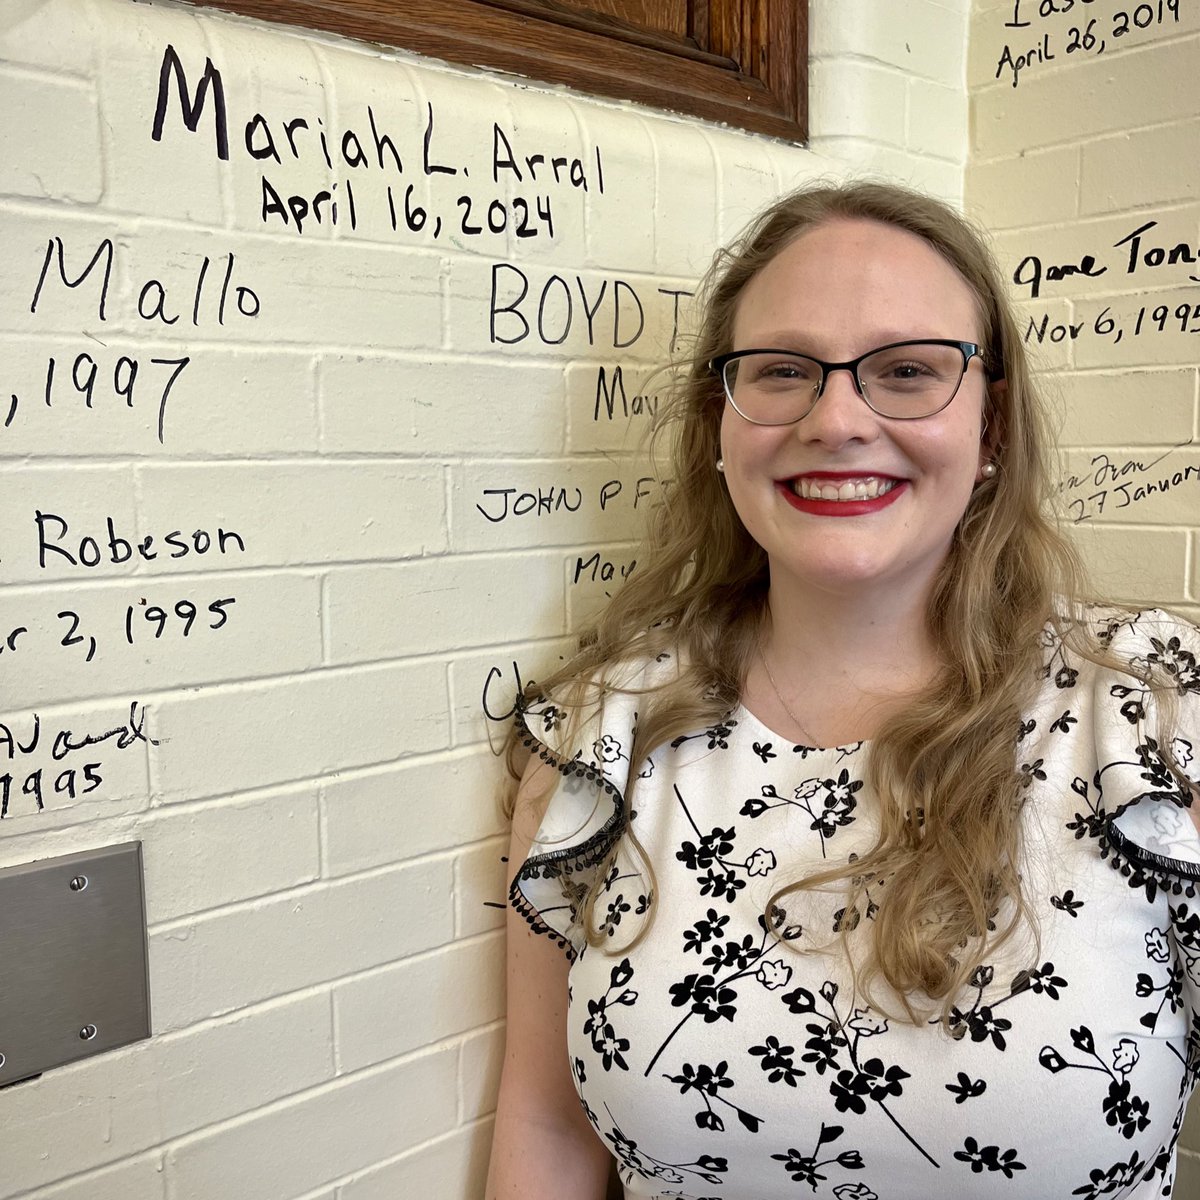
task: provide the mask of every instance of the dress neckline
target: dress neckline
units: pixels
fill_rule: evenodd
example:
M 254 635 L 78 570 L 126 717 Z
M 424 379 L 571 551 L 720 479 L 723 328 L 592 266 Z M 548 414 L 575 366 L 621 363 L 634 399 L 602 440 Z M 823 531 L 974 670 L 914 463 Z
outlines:
M 743 702 L 739 701 L 733 712 L 738 719 L 758 729 L 771 738 L 803 752 L 820 753 L 839 753 L 844 755 L 868 748 L 870 744 L 870 738 L 841 745 L 827 746 L 812 746 L 786 737 L 770 727 L 750 710 Z

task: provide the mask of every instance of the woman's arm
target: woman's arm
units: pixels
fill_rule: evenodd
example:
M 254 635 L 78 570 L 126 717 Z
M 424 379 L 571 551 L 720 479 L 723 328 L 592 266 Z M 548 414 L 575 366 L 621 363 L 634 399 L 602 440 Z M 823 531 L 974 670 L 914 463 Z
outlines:
M 500 1087 L 486 1200 L 602 1200 L 612 1159 L 583 1114 L 571 1077 L 566 1037 L 568 962 L 561 948 L 546 936 L 534 933 L 526 921 L 510 907 L 507 920 L 507 1024 L 505 1057 Z M 534 758 L 527 767 L 518 794 L 509 855 L 510 877 L 522 866 L 558 772 Z

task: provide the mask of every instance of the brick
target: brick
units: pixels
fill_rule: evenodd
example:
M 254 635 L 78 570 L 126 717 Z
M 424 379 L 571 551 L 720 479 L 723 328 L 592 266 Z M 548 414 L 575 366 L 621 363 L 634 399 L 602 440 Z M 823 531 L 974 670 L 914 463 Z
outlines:
M 455 861 L 455 933 L 458 938 L 468 937 L 503 927 L 505 916 L 503 905 L 506 901 L 507 881 L 505 858 L 508 847 L 507 834 L 461 851 Z
M 26 1200 L 164 1200 L 164 1182 L 160 1153 L 153 1153 L 77 1177 L 64 1184 L 52 1186 L 27 1194 Z
M 451 864 L 443 859 L 414 864 L 367 877 L 321 885 L 166 927 L 150 934 L 151 972 L 156 994 L 155 1025 L 162 1030 L 172 1030 L 261 1001 L 389 962 L 448 941 L 452 933 Z
M 538 634 L 548 636 L 565 633 L 565 606 L 559 553 L 433 558 L 404 564 L 355 567 L 331 571 L 327 577 L 328 660 L 336 664 L 394 658 L 435 648 L 442 652 L 514 640 Z M 469 622 L 462 619 L 467 611 L 475 614 Z
M 177 686 L 302 671 L 322 662 L 318 579 L 293 573 L 223 574 L 182 576 L 166 581 L 151 575 L 128 580 L 40 587 L 9 587 L 0 592 L 0 640 L 19 625 L 27 628 L 12 651 L 5 650 L 7 680 L 12 692 L 30 706 L 87 698 L 100 690 L 147 694 L 161 689 L 165 678 Z
M 1079 320 L 1071 303 L 1064 299 L 1043 298 L 1036 300 L 1024 300 L 1010 287 L 1009 295 L 1012 302 L 1018 329 L 1021 333 L 1031 366 L 1035 372 L 1061 370 L 1071 365 L 1074 345 L 1069 333 L 1070 324 Z M 1002 263 L 1002 270 L 1011 277 L 1011 268 Z
M 907 84 L 907 110 L 905 144 L 919 153 L 960 162 L 965 161 L 967 145 L 967 109 L 960 84 L 949 86 L 912 77 Z
M 1041 299 L 1107 296 L 1129 291 L 1182 286 L 1190 273 L 1196 273 L 1196 263 L 1188 263 L 1183 251 L 1174 263 L 1167 262 L 1168 253 L 1181 244 L 1197 257 L 1197 230 L 1200 225 L 1200 208 L 1191 206 L 1154 214 L 1127 215 L 1079 220 L 1065 227 L 1003 232 L 995 237 L 995 250 L 1005 272 L 1013 282 L 1015 295 L 1034 300 L 1035 285 Z M 1163 249 L 1163 261 L 1157 266 L 1146 263 L 1147 255 L 1154 262 L 1157 249 Z M 1051 279 L 1051 267 L 1064 277 Z
M 283 891 L 314 880 L 320 873 L 316 784 L 264 794 L 247 799 L 153 814 L 141 827 L 146 883 L 147 921 L 153 924 L 222 905 Z
M 646 514 L 658 499 L 664 485 L 635 465 L 594 460 L 573 459 L 549 462 L 510 463 L 476 460 L 452 469 L 451 537 L 454 550 L 474 550 L 581 545 L 597 539 L 609 540 L 638 537 Z
M 810 144 L 813 151 L 836 163 L 836 173 L 843 174 L 849 172 L 879 176 L 924 191 L 957 207 L 961 204 L 963 177 L 962 163 L 919 155 L 897 146 L 880 144 L 858 136 L 819 136 L 814 134 Z
M 1194 111 L 1190 88 L 1180 86 L 1178 81 L 1192 77 L 1196 47 L 1185 40 L 1115 56 L 1105 53 L 1061 69 L 1022 76 L 1016 90 L 1002 82 L 974 93 L 972 152 L 987 157 L 1016 154 L 1067 140 L 1084 141 L 1094 136 L 1193 117 Z M 1062 114 L 1067 124 L 1042 120 L 1043 114 Z
M 503 745 L 518 683 L 525 684 L 560 665 L 574 648 L 574 639 L 553 639 L 548 641 L 511 645 L 476 654 L 457 656 L 450 663 L 450 682 L 455 744 L 460 746 L 484 743 L 497 748 Z
M 442 110 L 449 115 L 461 110 L 466 86 L 470 87 L 469 103 L 488 118 L 462 127 L 461 137 L 470 136 L 479 149 L 476 155 L 480 170 L 472 169 L 471 186 L 458 188 L 474 199 L 472 220 L 486 231 L 470 239 L 472 249 L 492 257 L 504 257 L 532 264 L 544 259 L 547 264 L 583 263 L 587 256 L 587 221 L 590 212 L 605 212 L 611 220 L 619 211 L 619 200 L 600 192 L 594 148 L 577 113 L 595 108 L 593 101 L 531 87 L 518 93 L 481 79 L 465 80 L 447 73 L 422 73 L 422 85 L 432 96 L 441 98 Z M 511 216 L 503 239 L 488 233 L 487 207 L 496 197 L 508 203 Z M 538 230 L 537 236 L 518 239 L 512 215 L 514 199 L 519 196 L 528 204 L 527 230 Z M 578 158 L 588 189 L 573 186 L 569 178 L 569 162 Z M 539 199 L 548 203 L 553 216 L 553 237 L 549 236 L 545 221 L 536 214 Z M 493 169 L 494 158 L 507 159 L 509 146 L 523 178 L 510 168 Z M 546 161 L 530 169 L 527 157 L 541 153 Z M 567 158 L 555 179 L 552 159 Z M 508 145 L 494 134 L 493 122 L 500 125 Z M 460 219 L 458 248 L 466 249 Z M 606 186 L 612 171 L 605 171 Z
M 92 89 L 73 80 L 62 79 L 53 81 L 0 69 L 0 106 L 7 117 L 0 129 L 0 160 L 7 165 L 0 187 L 5 194 L 94 204 L 100 197 L 103 183 L 96 98 Z
M 972 160 L 967 163 L 965 177 L 966 211 L 992 231 L 1053 223 L 1060 224 L 1075 219 L 1079 207 L 1080 147 L 1073 145 L 981 162 Z
M 500 834 L 506 827 L 497 798 L 505 780 L 503 765 L 486 750 L 475 749 L 429 760 L 342 775 L 322 781 L 320 800 L 323 824 L 324 871 L 330 877 L 387 864 L 399 858 L 417 857 L 436 851 L 449 850 Z
M 322 994 L 247 1014 L 199 1030 L 163 1037 L 75 1064 L 0 1094 L 0 1109 L 6 1130 L 5 1183 L 22 1190 L 131 1155 L 219 1120 L 227 1119 L 333 1077 L 329 996 Z M 111 1195 L 126 1200 L 116 1185 L 126 1182 L 125 1172 L 118 1167 L 101 1192 L 78 1195 Z M 134 1170 L 127 1180 L 134 1186 L 147 1186 L 143 1170 Z M 67 1187 L 62 1200 L 77 1196 Z M 54 1190 L 46 1199 L 60 1200 Z M 67 1126 L 71 1137 L 60 1136 Z
M 365 452 L 376 454 L 389 451 L 408 456 L 452 455 L 456 457 L 499 452 L 527 455 L 565 447 L 562 368 L 524 363 L 519 369 L 497 356 L 437 358 L 427 353 L 415 358 L 327 354 L 320 365 L 321 449 L 328 453 Z
M 723 246 L 733 241 L 758 213 L 776 199 L 783 191 L 781 168 L 783 164 L 776 147 L 766 140 L 741 137 L 725 131 L 710 131 L 716 158 L 718 197 L 718 243 Z
M 662 121 L 636 109 L 617 109 L 601 104 L 578 105 L 576 112 L 586 144 L 600 148 L 605 175 L 603 196 L 592 195 L 584 214 L 586 245 L 586 265 L 597 270 L 642 272 L 654 259 L 655 242 L 653 214 L 655 203 L 651 173 L 655 161 L 656 141 L 665 136 Z M 637 214 L 639 219 L 621 220 L 619 213 Z
M 1200 1153 L 1200 1104 L 1189 1105 L 1181 1133 L 1179 1144 L 1181 1149 Z
M 467 1122 L 492 1113 L 495 1109 L 505 1046 L 504 1027 L 498 1026 L 477 1032 L 463 1039 L 460 1045 L 460 1070 L 459 1081 L 460 1121 Z
M 128 227 L 118 219 L 64 209 L 27 212 L 0 205 L 0 239 L 6 248 L 8 285 L 0 291 L 0 327 L 6 334 L 39 335 L 60 332 L 80 341 L 77 351 L 104 343 L 124 318 L 124 252 L 116 247 Z M 113 243 L 112 263 L 109 271 L 107 253 L 102 253 L 91 270 L 86 270 L 106 239 Z M 29 381 L 40 400 L 45 380 Z M 101 321 L 101 306 L 107 269 L 108 287 Z M 63 276 L 79 285 L 72 288 L 62 284 Z M 60 240 L 63 269 L 60 275 L 58 259 Z M 44 266 L 47 270 L 39 291 Z
M 1175 1200 L 1188 1200 L 1189 1197 L 1200 1194 L 1200 1155 L 1181 1148 L 1178 1158 L 1174 1189 L 1172 1194 Z
M 491 263 L 458 256 L 449 262 L 448 328 L 454 350 L 474 353 L 491 350 L 514 360 L 532 357 L 548 360 L 591 358 L 603 359 L 618 351 L 622 356 L 658 364 L 669 346 L 674 326 L 674 299 L 660 292 L 661 278 L 617 271 L 601 273 L 527 263 Z M 679 215 L 674 219 L 689 230 L 689 245 L 704 247 L 705 265 L 717 241 Z
M 566 405 L 569 449 L 573 452 L 608 452 L 628 454 L 638 452 L 645 446 L 657 411 L 665 409 L 674 374 L 669 368 L 622 361 L 619 355 L 606 361 L 571 364 L 565 371 Z M 687 298 L 680 297 L 681 318 Z
M 106 517 L 112 516 L 116 528 L 131 532 L 136 528 L 133 477 L 129 469 L 123 466 L 75 465 L 69 467 L 31 466 L 22 463 L 0 465 L 0 579 L 5 583 L 44 582 L 68 579 L 78 583 L 103 575 L 132 576 L 135 561 L 115 565 L 101 561 L 107 542 Z M 84 548 L 81 555 L 80 540 L 86 536 L 96 539 L 97 544 Z M 40 526 L 36 515 L 42 513 Z
M 412 204 L 430 208 L 430 186 L 443 179 L 447 191 L 456 180 L 424 176 L 421 158 L 426 116 L 415 69 L 395 55 L 375 47 L 320 42 L 312 45 L 322 79 L 334 82 L 326 101 L 335 130 L 353 130 L 366 156 L 366 165 L 351 169 L 338 162 L 337 178 L 350 180 L 355 200 L 356 224 L 353 228 L 347 218 L 345 198 L 339 200 L 342 213 L 333 236 L 348 241 L 380 241 L 399 246 L 433 247 L 433 222 L 427 219 L 421 231 L 410 230 L 403 217 L 406 190 L 413 185 Z M 399 228 L 393 229 L 387 195 L 390 186 Z M 440 148 L 445 124 L 445 117 L 434 123 Z
M 335 1042 L 339 1072 L 347 1073 L 391 1059 L 500 1019 L 504 1013 L 504 937 L 498 933 L 416 957 L 336 986 L 333 990 Z
M 635 570 L 639 548 L 638 543 L 623 543 L 584 549 L 578 553 L 569 553 L 564 561 L 568 614 L 567 629 L 578 630 L 597 617 L 620 587 L 624 579 Z
M 104 121 L 106 165 L 106 203 L 116 210 L 215 226 L 224 224 L 222 184 L 233 163 L 217 159 L 213 95 L 210 89 L 196 133 L 188 131 L 182 120 L 178 93 L 172 80 L 160 141 L 152 138 L 160 71 L 167 45 L 174 45 L 184 68 L 190 96 L 194 95 L 209 54 L 222 75 L 229 105 L 229 140 L 232 159 L 243 153 L 240 144 L 245 117 L 239 122 L 240 79 L 228 74 L 220 51 L 214 54 L 211 39 L 214 23 L 204 19 L 179 20 L 175 14 L 147 8 L 133 18 L 108 1 L 98 19 L 110 29 L 124 28 L 125 36 L 97 36 L 100 63 L 96 75 Z
M 905 143 L 905 77 L 897 71 L 863 62 L 838 59 L 811 63 L 810 72 L 810 99 L 813 125 L 825 137 L 859 137 L 900 147 Z
M 0 339 L 0 345 L 18 403 L 0 448 L 0 457 L 52 456 L 82 458 L 95 455 L 147 457 L 169 453 L 183 457 L 300 452 L 317 448 L 317 429 L 312 358 L 303 353 L 197 348 L 184 343 L 111 337 L 103 347 L 88 338 L 42 334 Z M 54 360 L 50 408 L 44 401 L 50 358 Z M 86 407 L 87 382 L 94 369 L 91 409 Z M 133 406 L 128 405 L 124 391 L 133 395 Z
M 1151 196 L 1156 206 L 1192 200 L 1200 191 L 1200 161 L 1194 151 L 1200 140 L 1200 120 L 1193 119 L 1155 128 L 1126 132 L 1085 143 L 1081 149 L 1080 192 L 1082 213 L 1102 214 L 1143 207 Z
M 96 700 L 61 706 L 6 710 L 0 717 L 0 761 L 5 775 L 11 775 L 4 828 L 5 834 L 47 830 L 89 819 L 131 814 L 145 809 L 149 802 L 145 737 L 156 737 L 154 704 L 123 700 Z M 44 811 L 37 809 L 36 791 L 39 780 Z M 84 744 L 85 736 L 97 739 L 91 744 Z M 0 789 L 0 806 L 5 795 Z
M 1097 594 L 1140 606 L 1169 605 L 1186 598 L 1184 568 L 1187 533 L 1182 530 L 1119 528 L 1089 524 L 1070 526 L 1070 531 L 1080 548 Z
M 96 46 L 102 40 L 93 7 L 80 5 L 71 0 L 49 0 L 45 3 L 11 6 L 0 34 L 0 60 L 32 67 L 42 67 L 61 75 L 90 76 L 94 70 Z
M 442 337 L 440 264 L 436 254 L 400 247 L 307 240 L 309 234 L 270 236 L 219 232 L 190 234 L 182 251 L 177 230 L 144 226 L 127 254 L 132 285 L 139 290 L 148 278 L 157 278 L 189 321 L 204 257 L 211 259 L 202 295 L 200 324 L 211 336 L 215 327 L 242 342 L 277 346 L 364 346 L 376 351 L 437 345 Z M 222 326 L 217 323 L 224 280 L 231 253 L 234 257 Z M 137 324 L 137 290 L 128 298 L 126 328 Z
M 650 130 L 654 143 L 654 268 L 660 274 L 695 279 L 706 269 L 719 242 L 717 200 L 713 182 L 716 172 L 715 144 L 708 130 L 698 125 L 658 118 L 650 121 Z
M 850 54 L 875 60 L 909 73 L 945 83 L 961 85 L 968 34 L 968 12 L 962 4 L 941 5 L 927 0 L 913 0 L 899 9 L 883 0 L 860 0 L 852 5 L 832 0 L 817 0 L 810 4 L 810 51 L 812 58 L 823 59 Z
M 1197 361 L 1197 333 L 1200 329 L 1200 314 L 1195 287 L 1184 287 L 1089 299 L 1075 305 L 1076 320 L 1083 323 L 1084 330 L 1074 348 L 1074 362 L 1081 367 L 1128 368 L 1142 367 L 1154 369 L 1170 366 L 1194 367 Z M 1098 323 L 1107 329 L 1107 320 L 1113 320 L 1118 328 L 1106 337 L 1093 335 Z M 1117 329 L 1123 334 L 1118 342 Z
M 423 1200 L 459 1200 L 484 1194 L 491 1144 L 491 1121 L 483 1121 L 471 1127 L 457 1130 L 349 1181 L 339 1189 L 339 1200 L 393 1200 L 397 1197 L 419 1197 Z
M 193 464 L 149 465 L 138 468 L 143 526 L 162 536 L 172 528 L 209 530 L 215 545 L 218 528 L 238 533 L 246 546 L 242 552 L 229 537 L 225 555 L 159 560 L 153 565 L 156 571 L 196 570 L 220 565 L 239 568 L 399 558 L 440 551 L 445 546 L 443 477 L 441 467 L 401 462 L 314 463 L 295 464 L 285 460 L 268 463 L 207 465 Z
M 1136 452 L 1110 447 L 1073 452 L 1066 455 L 1066 472 L 1081 482 L 1065 495 L 1077 501 L 1072 515 L 1117 524 L 1136 524 L 1144 526 L 1188 526 L 1195 523 L 1195 515 L 1200 505 L 1200 453 L 1154 448 Z
M 153 731 L 160 741 L 153 754 L 154 792 L 164 802 L 197 799 L 226 792 L 321 776 L 336 770 L 394 760 L 402 755 L 444 748 L 449 735 L 443 668 L 437 663 L 364 667 L 349 671 L 320 671 L 275 681 L 170 694 L 155 701 Z
M 1075 373 L 1052 377 L 1044 382 L 1061 398 L 1064 422 L 1058 441 L 1062 446 L 1079 447 L 1095 445 L 1098 434 L 1107 442 L 1118 445 L 1177 445 L 1187 441 L 1192 433 L 1195 404 L 1195 373 L 1190 370 L 1137 371 L 1127 371 Z
M 211 54 L 225 81 L 229 113 L 229 161 L 216 164 L 210 123 L 201 127 L 210 130 L 202 139 L 192 136 L 182 159 L 201 160 L 216 166 L 223 177 L 231 224 L 238 229 L 276 233 L 290 241 L 327 242 L 334 237 L 334 227 L 327 219 L 319 221 L 310 213 L 298 232 L 290 217 L 287 224 L 273 214 L 263 221 L 264 176 L 285 204 L 292 194 L 303 197 L 311 208 L 313 199 L 321 190 L 332 190 L 341 222 L 348 220 L 344 181 L 350 177 L 357 192 L 359 175 L 345 166 L 338 153 L 340 133 L 313 41 L 303 37 L 280 37 L 277 29 L 213 15 L 205 21 L 206 49 L 185 61 L 191 87 L 203 68 L 206 54 Z M 297 117 L 307 121 L 307 129 L 297 125 L 294 135 L 300 156 L 293 155 L 283 125 Z M 277 157 L 253 158 L 247 150 L 248 135 L 262 151 L 273 143 Z M 327 165 L 318 137 L 325 131 L 334 169 Z M 260 111 L 266 119 L 268 133 L 259 122 L 250 136 L 246 128 Z M 177 106 L 171 110 L 177 139 L 184 139 Z M 262 71 L 263 62 L 273 64 L 269 75 Z M 326 203 L 323 214 L 328 218 L 332 208 Z
M 286 1200 L 385 1159 L 450 1129 L 454 1118 L 454 1050 L 444 1050 L 349 1079 L 174 1146 L 166 1157 L 166 1171 L 171 1195 L 203 1197 L 235 1196 L 263 1200 Z

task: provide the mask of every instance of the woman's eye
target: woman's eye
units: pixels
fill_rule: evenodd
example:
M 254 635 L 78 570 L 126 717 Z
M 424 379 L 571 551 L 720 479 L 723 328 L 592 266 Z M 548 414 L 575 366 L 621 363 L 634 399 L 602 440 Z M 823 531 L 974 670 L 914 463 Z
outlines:
M 775 360 L 761 364 L 754 373 L 757 379 L 769 382 L 774 381 L 780 382 L 805 381 L 812 377 L 812 371 L 804 363 L 788 360 Z
M 888 368 L 885 374 L 892 378 L 899 380 L 907 380 L 933 374 L 928 365 L 914 361 L 906 361 L 893 364 Z

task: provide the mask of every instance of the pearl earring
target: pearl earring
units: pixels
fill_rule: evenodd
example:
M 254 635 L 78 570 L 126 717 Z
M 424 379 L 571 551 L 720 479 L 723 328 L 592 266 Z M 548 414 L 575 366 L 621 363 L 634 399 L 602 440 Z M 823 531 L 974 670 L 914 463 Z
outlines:
M 981 474 L 984 479 L 992 479 L 998 474 L 998 466 L 993 462 L 990 461 L 983 464 L 981 468 Z
M 716 461 L 715 466 L 718 473 L 723 473 L 725 468 L 723 458 L 718 458 Z

